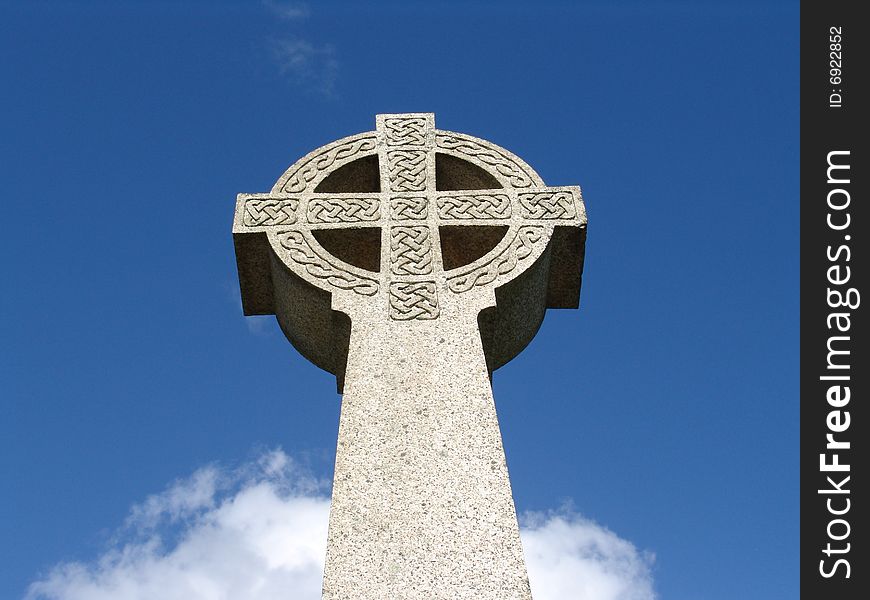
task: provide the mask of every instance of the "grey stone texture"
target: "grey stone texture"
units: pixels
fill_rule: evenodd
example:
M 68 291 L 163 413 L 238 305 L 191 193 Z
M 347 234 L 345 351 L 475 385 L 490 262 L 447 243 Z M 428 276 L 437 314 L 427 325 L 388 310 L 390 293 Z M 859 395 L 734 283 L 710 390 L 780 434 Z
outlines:
M 268 193 L 238 195 L 233 232 L 245 315 L 275 314 L 287 338 L 307 359 L 336 375 L 342 401 L 323 591 L 323 600 L 420 599 L 529 600 L 531 596 L 490 381 L 491 373 L 517 355 L 534 337 L 548 308 L 578 307 L 587 218 L 579 187 L 548 187 L 528 164 L 503 148 L 479 138 L 435 128 L 433 113 L 377 115 L 376 130 L 344 138 L 315 150 L 291 166 Z

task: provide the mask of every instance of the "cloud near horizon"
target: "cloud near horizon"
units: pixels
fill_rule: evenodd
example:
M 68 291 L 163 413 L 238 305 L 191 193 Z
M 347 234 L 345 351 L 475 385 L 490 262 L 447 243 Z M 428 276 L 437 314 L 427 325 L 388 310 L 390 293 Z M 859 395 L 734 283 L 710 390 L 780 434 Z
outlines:
M 25 600 L 257 600 L 287 600 L 289 591 L 295 600 L 318 600 L 320 596 L 329 507 L 329 483 L 313 477 L 281 450 L 273 450 L 233 471 L 213 465 L 199 470 L 135 506 L 102 555 L 88 562 L 62 562 L 30 585 Z M 535 600 L 655 600 L 651 571 L 653 557 L 603 527 L 566 509 L 549 513 L 528 513 L 522 517 L 522 539 Z

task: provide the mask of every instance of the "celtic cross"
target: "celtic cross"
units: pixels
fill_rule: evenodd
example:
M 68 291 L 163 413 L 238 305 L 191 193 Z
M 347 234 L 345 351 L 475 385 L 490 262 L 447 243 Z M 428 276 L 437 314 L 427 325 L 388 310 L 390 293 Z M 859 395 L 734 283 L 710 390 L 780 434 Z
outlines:
M 336 374 L 342 400 L 323 590 L 324 600 L 425 599 L 529 600 L 531 596 L 489 376 L 516 355 L 532 340 L 548 308 L 573 308 L 578 305 L 586 220 L 579 187 L 548 187 L 528 164 L 501 147 L 481 139 L 435 128 L 433 113 L 377 115 L 375 131 L 347 137 L 317 149 L 290 167 L 267 194 L 239 194 L 233 230 L 245 314 L 275 314 L 286 336 L 301 353 L 317 365 Z

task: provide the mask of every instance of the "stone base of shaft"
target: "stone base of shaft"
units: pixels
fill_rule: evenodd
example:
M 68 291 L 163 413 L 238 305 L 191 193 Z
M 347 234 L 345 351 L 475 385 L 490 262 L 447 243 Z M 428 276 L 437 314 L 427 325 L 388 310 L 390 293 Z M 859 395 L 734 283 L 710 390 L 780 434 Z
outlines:
M 459 600 L 532 600 L 495 408 L 479 336 L 472 323 L 458 324 L 448 317 L 430 321 L 376 323 L 354 322 L 341 415 L 323 592 L 323 600 Z

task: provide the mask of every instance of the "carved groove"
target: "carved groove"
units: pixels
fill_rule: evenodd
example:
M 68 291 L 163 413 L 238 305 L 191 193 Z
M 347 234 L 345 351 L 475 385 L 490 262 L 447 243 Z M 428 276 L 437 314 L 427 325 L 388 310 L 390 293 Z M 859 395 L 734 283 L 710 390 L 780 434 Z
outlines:
M 398 226 L 391 229 L 391 255 L 390 260 L 392 273 L 400 275 L 417 275 L 428 274 L 432 272 L 432 249 L 429 228 L 425 226 Z
M 390 285 L 390 317 L 395 320 L 427 320 L 436 319 L 440 313 L 437 301 L 436 287 L 434 282 L 395 282 Z
M 288 180 L 282 188 L 283 192 L 296 193 L 303 191 L 312 180 L 321 172 L 329 168 L 337 161 L 341 161 L 360 153 L 374 151 L 377 139 L 373 136 L 360 139 L 339 145 L 319 155 L 312 158 L 298 169 Z
M 490 166 L 494 167 L 502 176 L 507 177 L 513 187 L 523 188 L 532 186 L 532 181 L 522 168 L 513 161 L 489 148 L 472 141 L 458 138 L 453 136 L 442 134 L 436 134 L 436 145 L 441 148 L 451 150 L 457 153 L 473 157 Z
M 523 210 L 523 218 L 542 219 L 570 219 L 577 216 L 572 194 L 567 191 L 551 192 L 527 193 L 519 194 L 519 200 Z
M 379 285 L 376 280 L 361 277 L 343 269 L 338 268 L 316 254 L 300 231 L 287 231 L 276 234 L 280 245 L 288 251 L 290 259 L 303 266 L 308 273 L 315 278 L 323 280 L 337 288 L 345 290 L 351 290 L 361 295 L 372 296 L 377 293 Z
M 262 226 L 291 225 L 295 223 L 297 219 L 295 212 L 298 205 L 298 199 L 250 199 L 245 202 L 243 220 L 244 226 Z
M 511 205 L 509 196 L 505 194 L 475 194 L 471 195 L 449 196 L 438 196 L 438 203 L 439 218 L 447 219 L 492 219 L 509 218 L 511 214 Z
M 399 145 L 403 146 L 410 145 L 415 145 L 420 146 L 425 145 L 426 119 L 422 118 L 393 118 L 384 120 L 385 131 L 387 144 L 391 146 Z
M 418 191 L 424 191 L 426 184 L 426 152 L 421 150 L 395 150 L 387 153 L 389 168 L 390 189 L 397 192 Z
M 459 293 L 465 292 L 477 286 L 482 286 L 491 283 L 500 275 L 507 274 L 516 268 L 518 263 L 529 256 L 534 251 L 534 244 L 543 237 L 543 226 L 524 226 L 519 228 L 517 235 L 506 250 L 488 263 L 466 274 L 455 277 L 448 280 L 448 286 L 450 290 Z
M 308 205 L 308 223 L 345 223 L 370 222 L 379 220 L 380 216 L 379 200 L 375 198 L 317 197 L 310 199 Z
M 390 199 L 392 218 L 398 220 L 421 220 L 428 218 L 428 212 L 427 208 L 428 204 L 427 198 L 422 196 L 414 196 L 410 197 L 394 197 Z

